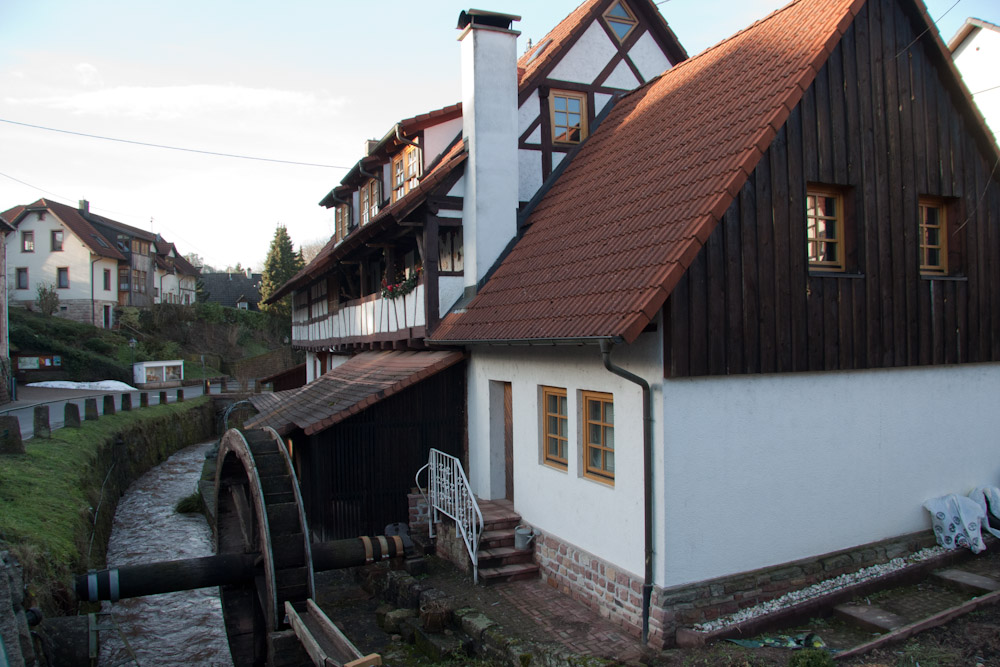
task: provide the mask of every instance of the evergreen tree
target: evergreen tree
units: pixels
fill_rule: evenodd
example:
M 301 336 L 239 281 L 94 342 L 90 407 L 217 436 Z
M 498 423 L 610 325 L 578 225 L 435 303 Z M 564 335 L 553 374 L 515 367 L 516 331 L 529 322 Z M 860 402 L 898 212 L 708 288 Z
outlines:
M 260 288 L 261 302 L 261 309 L 276 315 L 290 319 L 291 313 L 291 298 L 287 296 L 272 304 L 263 303 L 305 266 L 300 253 L 295 251 L 290 237 L 285 226 L 278 224 L 269 251 L 264 263 Z

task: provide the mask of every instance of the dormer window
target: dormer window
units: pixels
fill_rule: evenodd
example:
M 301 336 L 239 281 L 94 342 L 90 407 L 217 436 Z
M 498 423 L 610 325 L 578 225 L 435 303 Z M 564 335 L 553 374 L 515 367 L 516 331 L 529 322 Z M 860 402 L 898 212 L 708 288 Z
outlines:
M 376 179 L 371 179 L 360 189 L 361 213 L 361 224 L 366 224 L 372 220 L 378 213 L 379 209 L 378 190 L 378 183 Z
M 350 209 L 346 204 L 342 204 L 335 207 L 335 231 L 337 243 L 341 241 L 348 235 L 350 225 Z
M 402 154 L 393 161 L 393 201 L 400 199 L 406 194 L 405 158 Z
M 620 1 L 613 5 L 604 15 L 604 19 L 607 26 L 617 38 L 619 42 L 624 42 L 626 38 L 636 26 L 638 22 L 637 20 L 624 2 Z
M 411 190 L 419 184 L 419 179 L 422 174 L 421 150 L 414 146 L 410 146 L 405 150 L 406 168 L 407 191 Z
M 586 95 L 582 93 L 563 91 L 551 91 L 551 113 L 552 135 L 554 142 L 574 144 L 579 143 L 587 136 L 587 124 Z

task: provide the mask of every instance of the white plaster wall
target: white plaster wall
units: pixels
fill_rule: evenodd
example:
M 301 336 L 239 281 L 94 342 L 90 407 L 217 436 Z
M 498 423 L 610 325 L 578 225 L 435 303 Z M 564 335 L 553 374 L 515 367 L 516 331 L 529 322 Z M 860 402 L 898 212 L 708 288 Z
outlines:
M 550 79 L 589 84 L 594 82 L 596 78 L 608 63 L 618 52 L 617 47 L 611 40 L 601 25 L 595 19 L 579 39 L 549 75 Z
M 118 298 L 118 261 L 106 258 L 103 258 L 93 263 L 93 275 L 94 297 L 94 301 L 110 301 L 117 302 Z M 103 273 L 105 269 L 110 270 L 110 289 L 105 291 Z
M 595 107 L 595 116 L 600 114 L 611 99 L 613 97 L 609 94 L 603 93 L 594 93 Z
M 439 316 L 443 318 L 464 292 L 464 280 L 462 276 L 440 276 L 438 280 L 439 298 Z
M 469 478 L 476 494 L 483 498 L 504 496 L 502 452 L 491 451 L 491 393 L 495 411 L 499 410 L 498 385 L 491 391 L 491 381 L 512 383 L 515 496 L 515 509 L 532 525 L 636 574 L 644 571 L 641 388 L 605 370 L 597 345 L 569 347 L 508 347 L 474 348 L 468 368 Z M 580 393 L 583 389 L 613 393 L 615 411 L 616 477 L 614 487 L 582 477 Z M 566 388 L 568 408 L 568 469 L 564 471 L 542 464 L 540 405 L 542 385 Z M 655 384 L 662 375 L 657 334 L 644 334 L 635 345 L 614 349 L 613 361 Z
M 540 104 L 537 89 L 531 93 L 531 94 L 518 109 L 518 135 L 519 137 L 526 132 L 531 123 L 539 117 L 540 113 Z
M 540 150 L 519 149 L 518 154 L 519 167 L 518 176 L 518 196 L 521 201 L 529 201 L 535 194 L 541 186 L 543 181 L 542 174 L 542 154 Z
M 666 444 L 658 444 L 657 464 L 666 487 L 658 489 L 656 584 L 667 587 L 808 557 L 930 528 L 923 501 L 949 493 L 967 494 L 976 485 L 1000 485 L 1000 459 L 996 456 L 1000 417 L 994 400 L 1000 393 L 1000 364 L 924 368 L 673 380 L 665 382 L 662 396 L 664 421 L 655 427 Z
M 425 168 L 452 143 L 462 130 L 462 117 L 429 127 L 424 130 L 424 138 L 423 159 Z
M 56 290 L 61 300 L 91 299 L 89 276 L 91 257 L 90 249 L 54 215 L 50 212 L 46 212 L 43 220 L 39 220 L 39 214 L 34 212 L 25 216 L 15 232 L 7 235 L 7 271 L 11 286 L 12 298 L 17 301 L 35 301 L 37 294 L 37 286 L 41 283 L 57 284 L 57 268 L 66 266 L 69 270 L 69 288 Z M 16 289 L 16 270 L 19 266 L 28 268 L 29 286 L 27 290 Z M 22 252 L 21 231 L 34 231 L 35 252 Z M 63 230 L 63 251 L 51 252 L 51 230 Z
M 995 137 L 1000 135 L 1000 89 L 994 88 L 997 84 L 997 64 L 1000 60 L 1000 33 L 987 29 L 978 28 L 954 51 L 953 58 L 967 87 L 974 96 L 974 100 L 983 114 Z
M 671 67 L 671 63 L 649 32 L 645 31 L 627 54 L 646 82 L 647 81 L 661 74 Z
M 638 86 L 640 83 L 636 78 L 634 74 L 625 61 L 623 59 L 615 68 L 603 83 L 604 86 L 626 90 L 630 90 Z

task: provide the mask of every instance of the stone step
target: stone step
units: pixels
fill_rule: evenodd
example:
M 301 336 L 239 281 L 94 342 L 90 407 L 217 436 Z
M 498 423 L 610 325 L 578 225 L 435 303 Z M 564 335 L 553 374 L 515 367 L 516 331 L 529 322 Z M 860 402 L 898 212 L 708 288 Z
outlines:
M 514 528 L 521 523 L 521 517 L 517 515 L 492 515 L 488 516 L 484 514 L 484 531 L 507 530 L 513 531 Z
M 511 564 L 494 567 L 483 568 L 479 570 L 479 578 L 481 583 L 488 584 L 502 582 L 508 582 L 533 578 L 537 577 L 538 570 L 538 566 L 532 563 L 522 563 L 520 564 Z
M 533 550 L 529 549 L 519 550 L 512 547 L 496 547 L 487 549 L 480 548 L 478 552 L 478 557 L 480 568 L 522 563 L 529 563 L 533 562 Z
M 958 569 L 948 569 L 934 572 L 932 576 L 948 587 L 971 594 L 976 595 L 1000 590 L 1000 581 L 990 577 L 979 575 Z
M 876 606 L 868 605 L 842 604 L 834 607 L 834 613 L 842 619 L 865 629 L 877 632 L 887 632 L 903 626 L 907 624 L 907 620 L 901 616 Z
M 513 547 L 514 543 L 514 533 L 513 529 L 505 529 L 501 530 L 493 530 L 485 531 L 481 534 L 480 545 L 480 549 L 492 549 L 498 547 Z

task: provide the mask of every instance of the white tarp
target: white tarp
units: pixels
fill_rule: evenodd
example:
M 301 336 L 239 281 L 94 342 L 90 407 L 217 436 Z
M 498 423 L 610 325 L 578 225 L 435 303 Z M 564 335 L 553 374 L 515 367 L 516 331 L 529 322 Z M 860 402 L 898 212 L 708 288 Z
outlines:
M 981 533 L 982 528 L 1000 538 L 1000 532 L 989 527 L 988 514 L 990 508 L 996 513 L 1000 508 L 1000 490 L 995 487 L 979 487 L 968 497 L 951 494 L 926 501 L 923 506 L 931 515 L 933 528 L 938 544 L 948 549 L 969 548 L 976 554 L 986 549 Z

